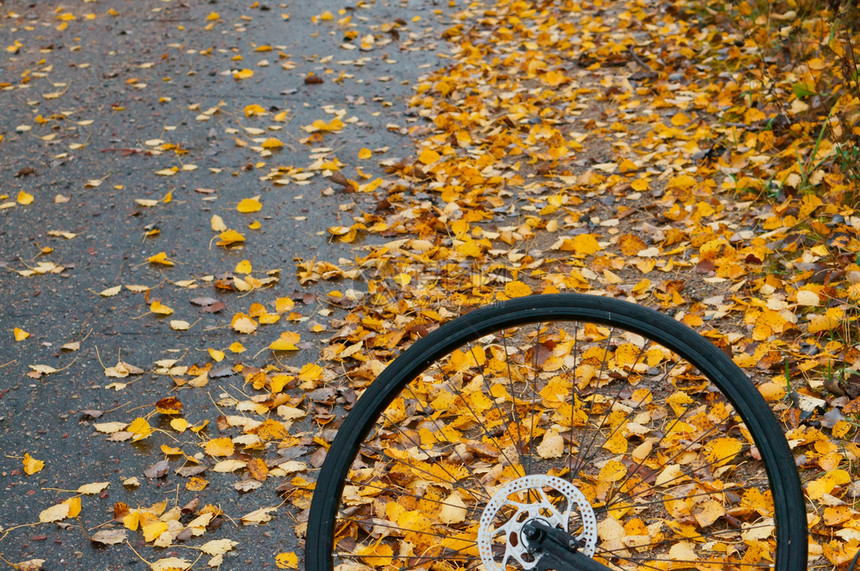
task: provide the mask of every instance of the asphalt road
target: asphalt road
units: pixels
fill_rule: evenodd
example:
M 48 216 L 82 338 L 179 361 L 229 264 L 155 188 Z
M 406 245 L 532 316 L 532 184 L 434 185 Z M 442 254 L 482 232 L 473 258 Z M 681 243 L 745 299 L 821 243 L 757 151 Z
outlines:
M 125 422 L 152 412 L 156 400 L 178 396 L 189 423 L 211 423 L 201 434 L 171 435 L 191 455 L 203 440 L 218 436 L 219 398 L 242 393 L 242 378 L 229 368 L 239 363 L 263 366 L 271 356 L 265 348 L 284 326 L 241 337 L 230 327 L 231 317 L 258 302 L 272 310 L 275 298 L 292 298 L 301 317 L 311 318 L 326 305 L 317 299 L 331 284 L 302 287 L 296 279 L 296 260 L 353 258 L 348 245 L 331 242 L 326 230 L 377 204 L 375 193 L 346 193 L 313 164 L 338 158 L 348 178 L 359 180 L 356 165 L 373 178 L 387 176 L 376 161 L 415 155 L 407 130 L 420 123 L 406 105 L 419 74 L 444 64 L 438 54 L 447 47 L 438 37 L 448 17 L 430 1 L 330 2 L 190 2 L 159 0 L 76 2 L 62 3 L 0 2 L 0 43 L 5 50 L 0 69 L 0 399 L 0 557 L 11 563 L 43 558 L 45 569 L 144 569 L 147 561 L 174 556 L 194 560 L 200 553 L 181 545 L 162 550 L 145 543 L 140 531 L 128 533 L 129 543 L 102 547 L 86 539 L 111 521 L 116 501 L 134 508 L 167 501 L 167 509 L 193 501 L 220 506 L 226 516 L 188 546 L 223 538 L 239 542 L 225 557 L 221 569 L 274 567 L 278 552 L 301 552 L 293 527 L 299 510 L 289 502 L 276 510 L 272 521 L 259 526 L 240 525 L 238 518 L 258 508 L 282 504 L 276 488 L 289 478 L 268 478 L 260 488 L 245 494 L 234 489 L 241 475 L 208 472 L 209 487 L 195 493 L 175 471 L 183 463 L 171 456 L 167 475 L 149 478 L 144 470 L 166 458 L 156 437 L 135 443 L 113 442 L 93 427 L 98 422 Z M 92 481 L 111 483 L 101 494 L 83 497 L 79 519 L 28 527 L 42 511 Z M 182 367 L 212 363 L 208 348 L 226 351 L 226 360 L 213 365 L 222 374 L 202 388 L 176 387 L 190 376 L 157 373 L 156 361 L 167 359 Z M 239 261 L 249 260 L 258 279 L 279 278 L 271 287 L 245 293 L 220 290 L 215 281 L 232 275 Z M 298 367 L 319 358 L 319 339 L 299 320 L 303 349 L 282 363 Z M 227 250 L 214 244 L 213 214 L 246 237 L 244 247 Z M 338 117 L 345 127 L 307 142 L 304 126 Z M 119 361 L 144 369 L 144 373 L 117 378 L 105 373 Z M 258 196 L 263 209 L 250 214 L 236 211 L 239 201 Z M 25 453 L 46 463 L 32 476 L 22 471 Z M 154 299 L 175 310 L 166 318 L 147 313 Z M 226 307 L 213 313 L 190 300 L 210 297 Z M 176 265 L 169 267 L 146 261 L 162 251 Z M 266 152 L 260 141 L 276 136 L 285 146 Z M 149 421 L 170 433 L 167 417 L 155 415 Z M 292 452 L 269 452 L 307 461 L 300 446 Z M 187 331 L 172 330 L 171 319 L 192 324 Z M 373 160 L 358 160 L 361 147 L 373 150 Z M 242 354 L 227 349 L 238 340 L 247 348 Z M 97 293 L 124 286 L 110 298 Z M 305 83 L 312 71 L 323 83 Z M 30 336 L 16 342 L 16 327 Z M 140 486 L 122 485 L 135 476 Z M 40 365 L 56 371 L 39 375 Z

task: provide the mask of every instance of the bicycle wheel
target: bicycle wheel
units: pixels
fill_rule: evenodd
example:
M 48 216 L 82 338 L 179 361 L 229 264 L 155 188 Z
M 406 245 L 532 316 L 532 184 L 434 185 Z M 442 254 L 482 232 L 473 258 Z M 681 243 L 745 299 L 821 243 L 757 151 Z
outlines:
M 338 432 L 321 469 L 311 505 L 306 543 L 306 568 L 310 571 L 374 569 L 581 569 L 584 556 L 590 569 L 751 569 L 769 567 L 790 571 L 806 569 L 807 549 L 805 506 L 793 458 L 777 421 L 754 386 L 723 352 L 682 324 L 657 312 L 618 300 L 578 294 L 553 294 L 520 298 L 476 310 L 428 334 L 389 365 L 360 398 Z M 562 538 L 567 555 L 540 547 L 535 536 Z

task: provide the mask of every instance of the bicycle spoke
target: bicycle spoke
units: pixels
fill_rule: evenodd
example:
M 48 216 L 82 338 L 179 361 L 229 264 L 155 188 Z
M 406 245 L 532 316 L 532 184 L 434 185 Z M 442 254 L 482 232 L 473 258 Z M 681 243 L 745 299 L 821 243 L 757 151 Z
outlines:
M 783 503 L 795 497 L 784 471 L 764 470 L 771 458 L 785 460 L 765 402 L 725 355 L 707 344 L 673 319 L 614 300 L 586 295 L 551 294 L 511 300 L 466 314 L 461 325 L 445 325 L 428 334 L 367 388 L 346 418 L 319 474 L 309 517 L 306 557 L 316 571 L 343 569 L 465 571 L 542 569 L 523 534 L 529 521 L 539 518 L 581 542 L 580 550 L 614 571 L 690 569 L 747 571 L 771 567 L 774 558 L 784 562 L 796 545 L 804 546 L 805 531 L 786 523 L 803 518 Z M 753 441 L 759 444 L 762 454 L 750 454 Z M 779 563 L 779 571 L 803 571 Z

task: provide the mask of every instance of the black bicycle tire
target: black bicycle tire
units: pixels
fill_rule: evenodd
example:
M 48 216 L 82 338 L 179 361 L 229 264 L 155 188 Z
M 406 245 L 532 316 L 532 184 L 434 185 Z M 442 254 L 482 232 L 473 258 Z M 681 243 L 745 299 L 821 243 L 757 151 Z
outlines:
M 562 293 L 528 296 L 505 301 L 477 309 L 442 326 L 418 341 L 390 364 L 368 388 L 347 416 L 329 450 L 318 476 L 310 509 L 305 545 L 305 568 L 309 571 L 332 571 L 334 521 L 347 474 L 362 442 L 379 416 L 403 386 L 434 361 L 452 350 L 491 332 L 537 321 L 566 319 L 615 326 L 649 338 L 674 351 L 695 366 L 722 391 L 746 424 L 760 453 L 773 496 L 777 542 L 774 567 L 779 571 L 803 571 L 807 565 L 807 529 L 804 497 L 792 454 L 780 427 L 768 405 L 752 383 L 727 355 L 686 325 L 656 311 L 625 301 L 585 294 Z

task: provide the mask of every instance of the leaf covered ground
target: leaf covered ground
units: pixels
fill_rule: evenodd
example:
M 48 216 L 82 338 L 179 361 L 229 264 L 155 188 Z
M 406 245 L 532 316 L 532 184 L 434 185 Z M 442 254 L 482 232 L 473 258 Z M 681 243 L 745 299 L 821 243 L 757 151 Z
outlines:
M 451 3 L 420 18 L 403 8 L 365 14 L 366 5 L 327 5 L 299 17 L 286 5 L 191 8 L 176 0 L 148 5 L 165 38 L 145 59 L 122 52 L 106 62 L 69 59 L 105 27 L 136 42 L 130 5 L 86 2 L 20 14 L 5 6 L 0 28 L 9 63 L 0 82 L 5 107 L 21 111 L 0 138 L 4 171 L 15 191 L 0 191 L 0 212 L 11 238 L 2 279 L 19 287 L 50 290 L 97 265 L 111 269 L 76 293 L 90 310 L 69 338 L 52 337 L 45 323 L 18 308 L 3 319 L 11 356 L 0 364 L 5 383 L 49 384 L 68 375 L 88 377 L 97 405 L 75 406 L 74 416 L 100 446 L 134 461 L 116 473 L 52 474 L 52 458 L 25 445 L 5 448 L 4 477 L 20 482 L 50 474 L 52 483 L 33 492 L 41 503 L 29 513 L 3 514 L 0 555 L 39 569 L 38 524 L 61 525 L 67 542 L 89 542 L 142 557 L 152 569 L 240 566 L 239 527 L 294 537 L 264 557 L 282 569 L 298 567 L 313 479 L 343 414 L 389 361 L 428 331 L 474 307 L 526 294 L 574 291 L 621 298 L 660 309 L 706 335 L 751 376 L 784 425 L 808 497 L 811 566 L 844 566 L 860 547 L 860 513 L 854 509 L 860 381 L 857 301 L 860 296 L 860 160 L 860 96 L 851 7 L 797 1 L 720 3 L 627 1 Z M 255 18 L 302 22 L 290 32 L 324 40 L 317 55 L 297 57 L 275 37 L 255 37 Z M 395 61 L 413 51 L 438 54 L 407 95 L 392 97 L 378 87 L 400 81 Z M 71 201 L 97 205 L 100 220 L 84 225 L 69 214 L 65 227 L 38 228 L 40 210 L 61 209 Z M 127 331 L 126 346 L 154 336 L 158 350 L 127 357 L 102 324 L 111 313 Z M 120 89 L 94 108 L 76 103 L 98 82 Z M 212 84 L 204 98 L 183 95 L 186 82 Z M 54 361 L 18 348 L 51 342 Z M 316 95 L 320 104 L 290 105 L 299 89 Z M 365 136 L 368 128 L 392 135 L 396 148 Z M 94 155 L 115 156 L 135 166 L 102 166 Z M 31 152 L 49 157 L 37 167 L 13 158 Z M 271 238 L 287 236 L 293 242 L 285 252 L 272 252 Z M 4 412 L 25 425 L 27 410 Z M 230 146 L 229 161 L 216 152 Z

